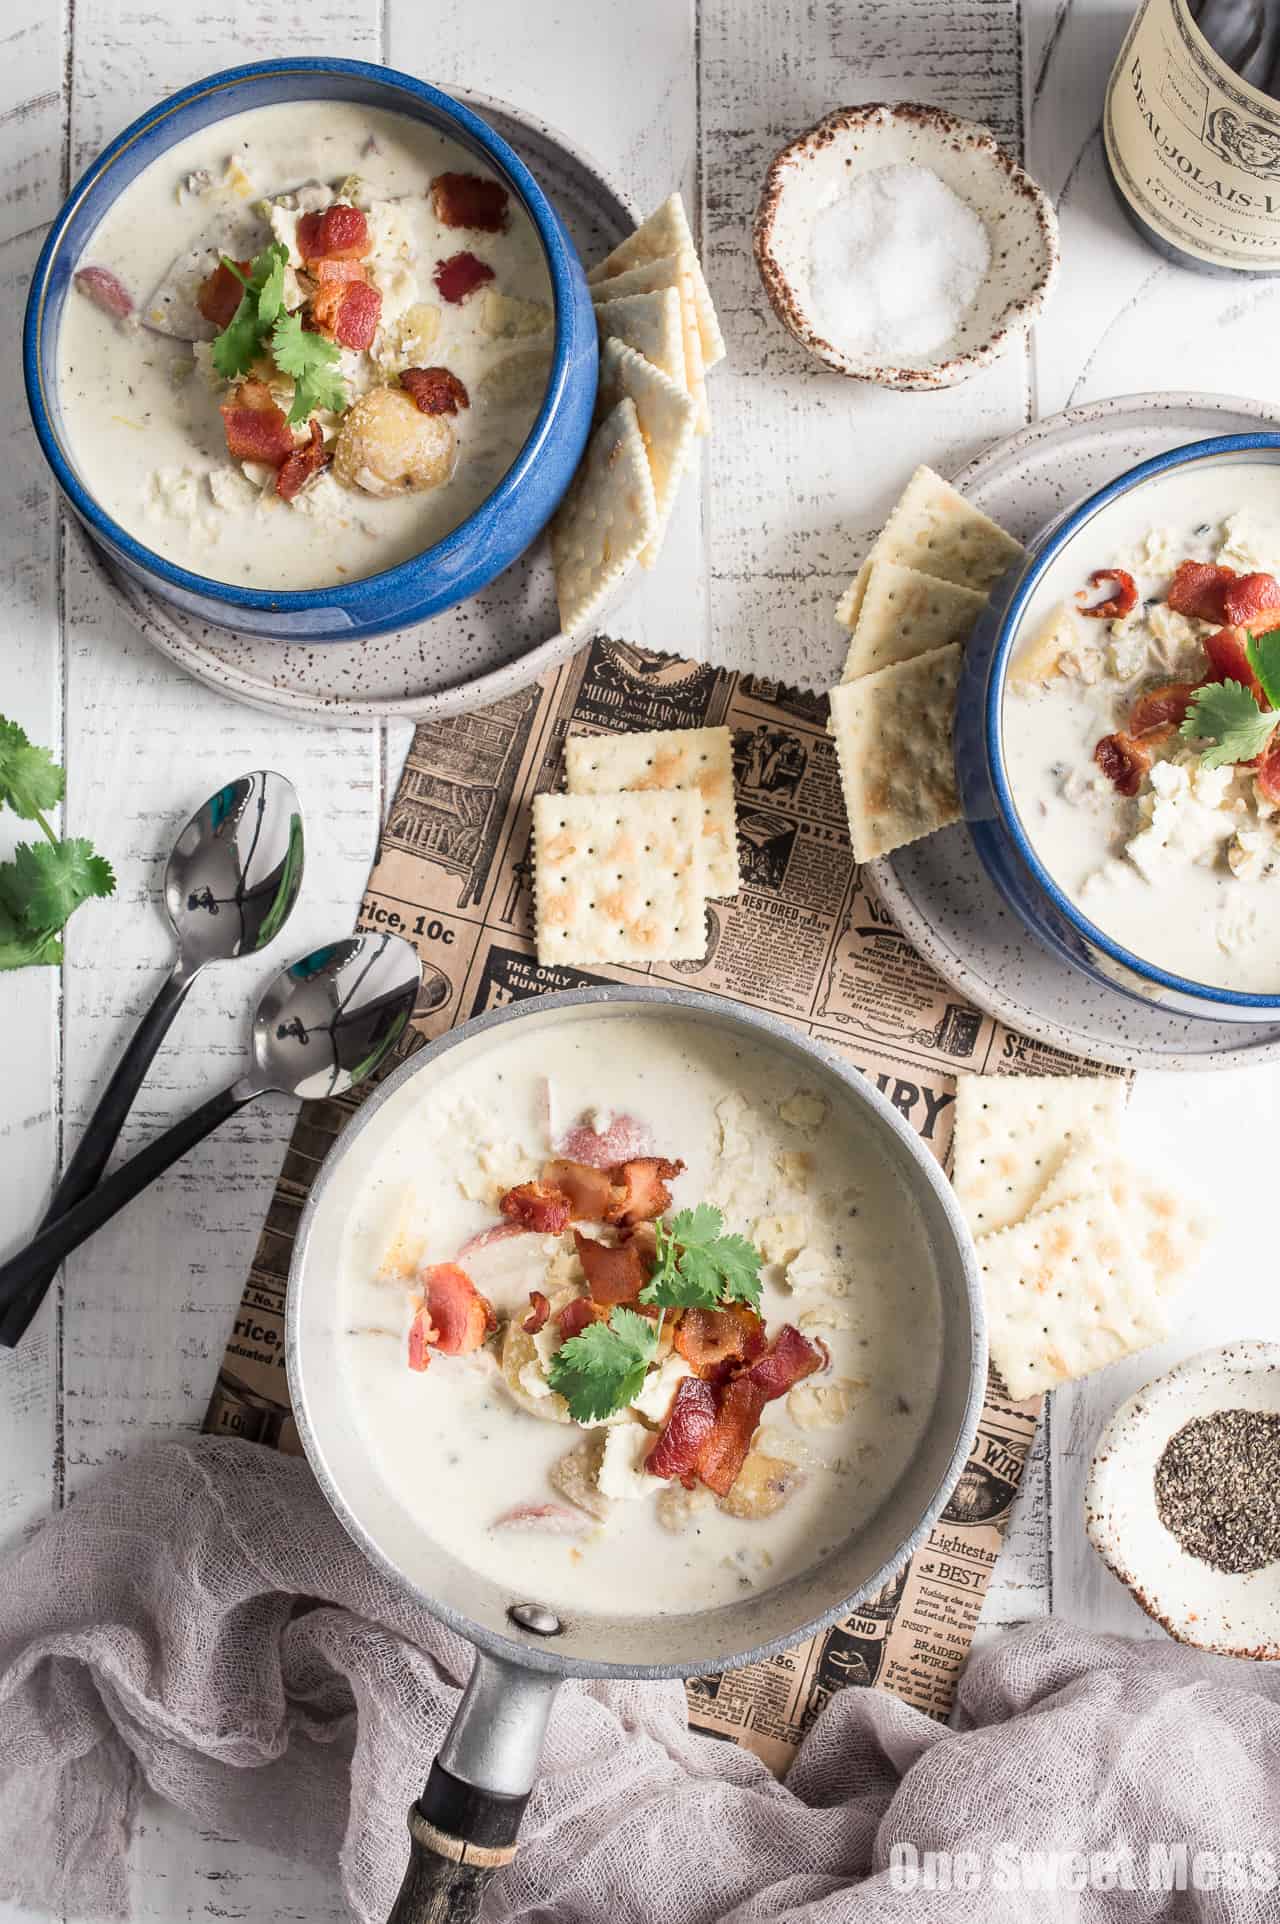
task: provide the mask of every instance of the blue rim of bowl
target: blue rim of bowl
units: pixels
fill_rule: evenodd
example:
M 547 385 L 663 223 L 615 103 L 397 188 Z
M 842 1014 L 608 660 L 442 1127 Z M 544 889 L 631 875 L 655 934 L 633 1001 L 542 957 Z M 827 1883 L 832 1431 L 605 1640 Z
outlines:
M 1092 495 L 1056 527 L 1018 585 L 1003 618 L 987 679 L 985 731 L 992 785 L 1004 825 L 1013 840 L 1019 856 L 1053 906 L 1088 943 L 1147 982 L 1207 1002 L 1273 1013 L 1280 1007 L 1280 994 L 1262 995 L 1214 987 L 1161 969 L 1115 941 L 1084 915 L 1066 895 L 1037 856 L 1023 828 L 1005 771 L 1003 709 L 1007 665 L 1028 603 L 1049 566 L 1074 535 L 1108 504 L 1151 478 L 1195 461 L 1261 450 L 1280 452 L 1280 433 L 1260 432 L 1199 440 L 1148 459 Z
M 91 529 L 103 534 L 141 569 L 190 594 L 212 596 L 230 605 L 274 612 L 349 607 L 352 593 L 370 594 L 391 581 L 406 581 L 427 564 L 454 553 L 477 521 L 490 516 L 521 484 L 543 440 L 567 379 L 567 350 L 563 324 L 572 273 L 572 254 L 549 200 L 515 150 L 477 114 L 450 95 L 397 69 L 343 58 L 301 57 L 253 63 L 220 71 L 173 94 L 133 121 L 85 170 L 63 204 L 36 262 L 23 327 L 23 368 L 28 402 L 40 445 L 60 487 Z M 394 567 L 338 585 L 313 590 L 244 588 L 181 568 L 146 547 L 103 510 L 78 479 L 53 428 L 40 367 L 40 348 L 50 272 L 69 224 L 89 191 L 139 138 L 192 102 L 260 78 L 304 74 L 348 76 L 385 86 L 431 108 L 471 137 L 515 189 L 536 229 L 552 285 L 555 318 L 553 356 L 540 410 L 517 456 L 490 494 L 459 524 L 436 543 Z

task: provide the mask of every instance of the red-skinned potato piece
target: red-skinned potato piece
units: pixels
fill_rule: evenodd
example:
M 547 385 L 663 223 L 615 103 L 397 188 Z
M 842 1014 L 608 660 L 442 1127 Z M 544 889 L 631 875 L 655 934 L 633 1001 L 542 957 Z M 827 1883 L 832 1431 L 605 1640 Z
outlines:
M 674 1331 L 674 1348 L 701 1377 L 715 1381 L 729 1372 L 735 1364 L 753 1361 L 766 1347 L 765 1325 L 758 1313 L 741 1303 L 728 1307 L 709 1310 L 695 1307 L 685 1310 Z
M 585 1237 L 575 1228 L 574 1240 L 590 1294 L 594 1301 L 603 1304 L 635 1304 L 654 1267 L 653 1251 L 634 1238 L 626 1238 L 613 1246 Z
M 292 500 L 313 476 L 324 468 L 331 459 L 318 422 L 313 417 L 310 423 L 310 438 L 308 443 L 288 455 L 277 472 L 276 492 L 284 501 Z
M 688 1486 L 692 1486 L 700 1457 L 715 1428 L 718 1416 L 716 1400 L 712 1387 L 697 1376 L 683 1378 L 678 1385 L 663 1428 L 643 1467 L 648 1473 L 665 1479 L 678 1478 Z
M 437 1333 L 431 1345 L 449 1355 L 466 1354 L 480 1347 L 489 1331 L 496 1327 L 496 1318 L 489 1300 L 478 1292 L 467 1273 L 456 1264 L 442 1264 L 423 1270 L 420 1280 L 424 1291 L 424 1307 Z
M 126 319 L 133 311 L 133 299 L 119 277 L 110 269 L 95 264 L 78 268 L 73 277 L 75 288 L 100 309 L 119 320 Z
M 277 467 L 294 452 L 294 438 L 283 410 L 274 402 L 269 388 L 262 382 L 248 379 L 233 389 L 227 401 L 220 406 L 228 452 L 233 459 L 260 462 Z
M 305 261 L 324 259 L 359 259 L 369 252 L 370 242 L 367 219 L 364 212 L 344 202 L 337 202 L 319 213 L 302 213 L 297 224 L 296 235 L 298 250 Z
M 543 1234 L 559 1234 L 568 1226 L 571 1215 L 570 1201 L 560 1188 L 542 1179 L 518 1185 L 501 1196 L 499 1204 L 500 1212 L 510 1223 Z
M 245 291 L 243 284 L 225 263 L 221 262 L 203 281 L 197 295 L 196 304 L 201 315 L 220 331 L 226 328 L 234 317 Z M 251 265 L 250 261 L 240 260 L 237 264 L 243 274 L 248 275 Z
M 468 408 L 470 404 L 467 390 L 463 382 L 447 368 L 435 366 L 424 368 L 412 367 L 404 369 L 400 376 L 401 385 L 411 396 L 420 412 L 431 415 L 443 414 L 456 415 L 460 408 Z
M 438 1333 L 431 1322 L 425 1303 L 416 1313 L 410 1328 L 408 1343 L 408 1367 L 415 1372 L 423 1372 L 429 1367 L 431 1348 L 437 1340 Z
M 430 190 L 434 214 L 441 224 L 451 228 L 468 228 L 476 231 L 499 232 L 507 225 L 509 197 L 508 190 L 499 182 L 468 173 L 446 172 L 432 179 Z
M 673 1161 L 660 1157 L 642 1157 L 623 1163 L 609 1172 L 614 1186 L 614 1196 L 605 1219 L 624 1227 L 657 1219 L 670 1207 L 671 1197 L 667 1184 L 682 1173 L 685 1166 L 682 1161 Z

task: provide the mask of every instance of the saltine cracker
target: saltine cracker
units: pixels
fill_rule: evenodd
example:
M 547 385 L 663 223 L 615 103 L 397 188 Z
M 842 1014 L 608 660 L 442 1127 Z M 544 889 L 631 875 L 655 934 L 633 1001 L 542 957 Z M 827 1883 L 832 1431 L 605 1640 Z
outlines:
M 617 583 L 658 533 L 658 514 L 648 458 L 634 401 L 625 396 L 594 429 L 574 480 L 551 523 L 551 549 L 562 630 L 567 636 L 581 631 Z
M 830 693 L 829 732 L 835 740 L 853 852 L 857 861 L 869 861 L 955 822 L 960 816 L 952 749 L 952 723 L 962 650 L 955 643 L 836 686 Z
M 845 681 L 954 642 L 964 645 L 986 601 L 986 595 L 897 563 L 877 559 L 870 564 L 866 588 L 857 617 L 841 679 Z
M 706 948 L 706 900 L 701 801 L 694 791 L 673 790 L 628 794 L 590 795 L 538 794 L 533 800 L 533 847 L 535 871 L 535 930 L 538 959 L 543 964 L 641 963 L 700 958 Z
M 932 470 L 922 465 L 915 470 L 873 547 L 837 607 L 837 619 L 848 628 L 855 627 L 873 560 L 886 559 L 985 594 L 1024 553 L 1022 546 Z
M 618 245 L 587 277 L 589 284 L 594 284 L 649 260 L 688 251 L 694 262 L 694 291 L 705 367 L 709 369 L 724 358 L 726 349 L 708 287 L 700 264 L 681 196 L 677 193 L 671 196 L 630 236 Z
M 954 1124 L 953 1182 L 958 1202 L 975 1237 L 1016 1225 L 1034 1209 L 1047 1185 L 1074 1151 L 1091 1148 L 1112 1149 L 1117 1144 L 1128 1088 L 1122 1078 L 1063 1076 L 991 1076 L 961 1075 L 957 1077 Z
M 726 726 L 642 733 L 570 735 L 565 746 L 566 782 L 570 794 L 690 790 L 701 800 L 706 893 L 711 897 L 734 896 L 740 886 L 730 730 Z
M 638 351 L 613 337 L 602 344 L 597 406 L 606 414 L 625 396 L 633 400 L 653 482 L 657 520 L 656 532 L 639 556 L 641 566 L 651 569 L 657 557 L 693 443 L 696 407 L 690 397 Z
M 617 338 L 634 348 L 659 368 L 679 387 L 686 387 L 685 360 L 679 295 L 674 287 L 621 297 L 602 304 L 594 310 L 601 339 Z

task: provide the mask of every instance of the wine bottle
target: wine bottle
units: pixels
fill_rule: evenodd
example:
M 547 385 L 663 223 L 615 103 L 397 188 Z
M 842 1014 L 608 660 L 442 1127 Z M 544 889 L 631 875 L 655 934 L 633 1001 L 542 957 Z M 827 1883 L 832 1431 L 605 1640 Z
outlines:
M 1144 0 L 1133 20 L 1108 85 L 1103 116 L 1104 149 L 1110 177 L 1124 211 L 1149 244 L 1170 261 L 1208 273 L 1266 275 L 1280 272 L 1280 0 Z

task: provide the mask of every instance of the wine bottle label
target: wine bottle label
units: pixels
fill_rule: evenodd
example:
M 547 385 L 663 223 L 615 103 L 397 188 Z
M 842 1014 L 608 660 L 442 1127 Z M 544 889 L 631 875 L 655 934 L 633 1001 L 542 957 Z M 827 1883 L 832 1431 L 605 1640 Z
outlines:
M 1218 267 L 1267 273 L 1280 271 L 1280 103 L 1239 78 L 1204 39 L 1183 0 L 1144 0 L 1132 23 L 1108 87 L 1104 112 L 1105 149 L 1116 186 L 1140 218 L 1174 247 Z

